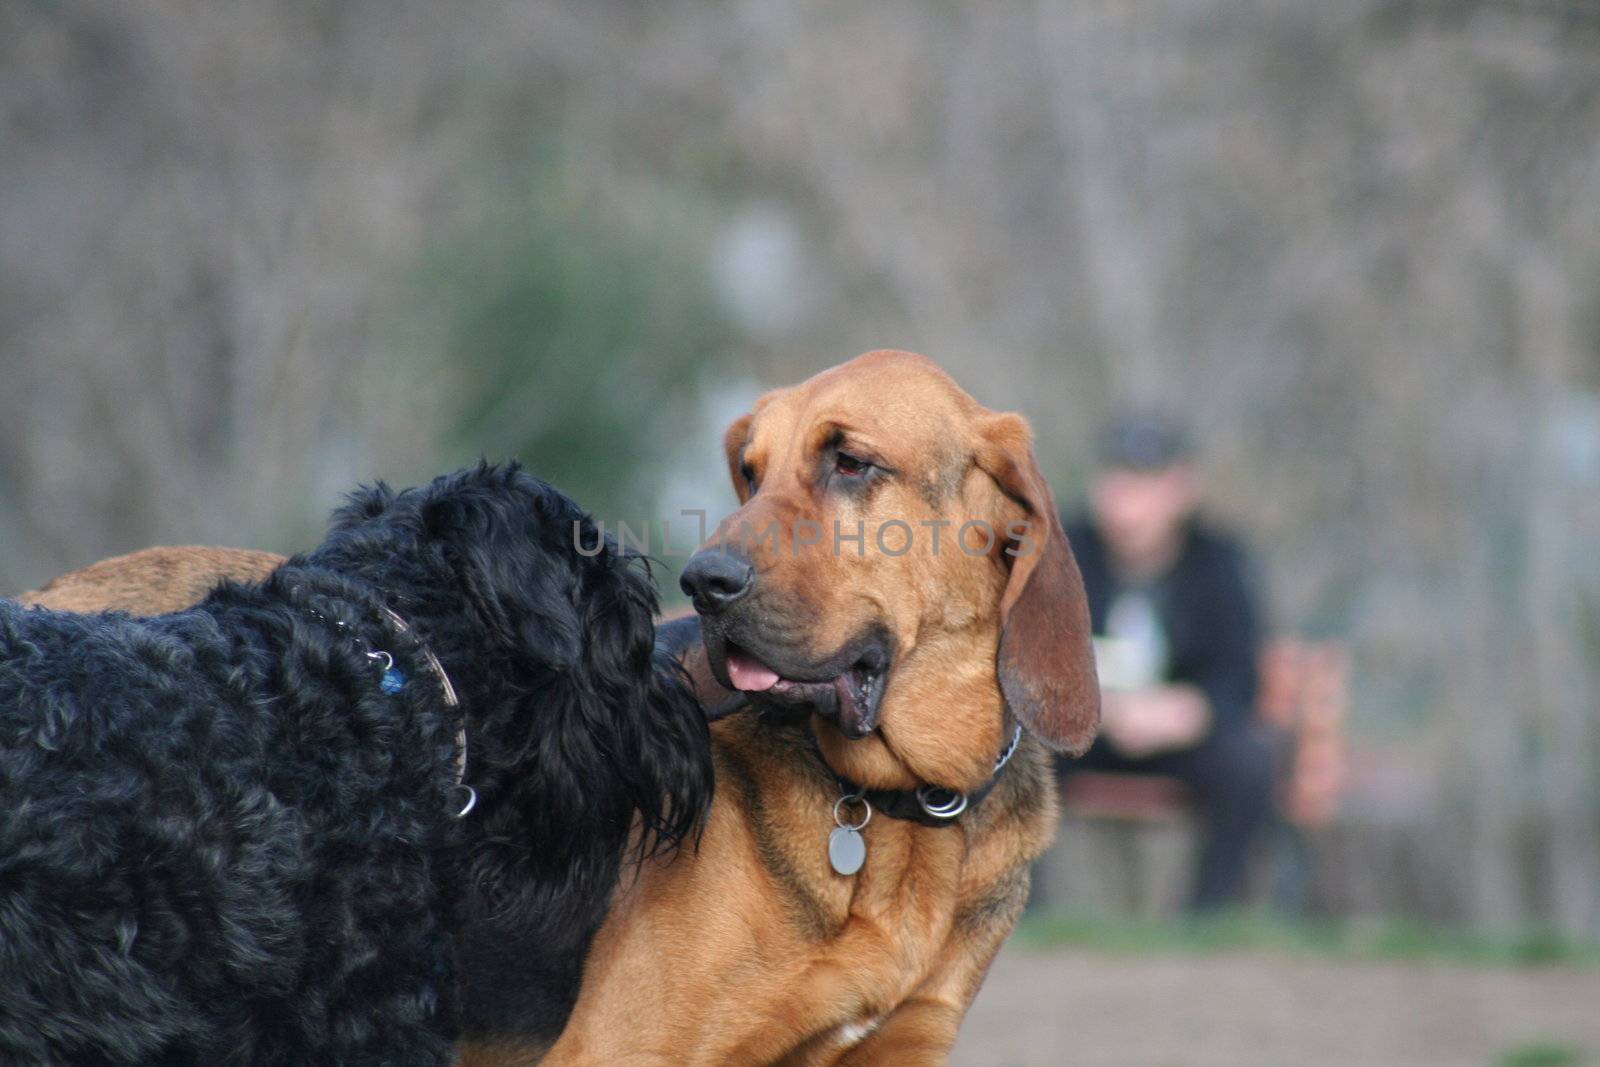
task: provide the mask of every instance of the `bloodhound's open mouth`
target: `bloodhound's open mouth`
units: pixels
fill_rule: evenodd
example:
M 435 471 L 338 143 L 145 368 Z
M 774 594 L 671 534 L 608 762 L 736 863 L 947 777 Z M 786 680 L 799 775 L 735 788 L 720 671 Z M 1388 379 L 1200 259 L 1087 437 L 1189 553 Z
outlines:
M 760 654 L 730 640 L 717 638 L 708 632 L 706 644 L 713 672 L 731 688 L 750 694 L 752 699 L 790 709 L 807 709 L 834 722 L 847 739 L 862 740 L 876 730 L 880 705 L 887 680 L 889 657 L 885 641 L 875 636 L 853 643 L 821 665 L 811 666 L 787 662 L 787 657 Z

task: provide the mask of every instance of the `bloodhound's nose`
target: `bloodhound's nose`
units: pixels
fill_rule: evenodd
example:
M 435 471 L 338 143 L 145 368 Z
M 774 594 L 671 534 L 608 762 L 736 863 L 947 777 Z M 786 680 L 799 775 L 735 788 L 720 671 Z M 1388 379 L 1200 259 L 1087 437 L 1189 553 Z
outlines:
M 690 559 L 680 579 L 680 587 L 692 600 L 696 611 L 702 615 L 720 613 L 750 590 L 754 576 L 754 568 L 747 560 L 725 549 L 718 548 L 697 551 Z

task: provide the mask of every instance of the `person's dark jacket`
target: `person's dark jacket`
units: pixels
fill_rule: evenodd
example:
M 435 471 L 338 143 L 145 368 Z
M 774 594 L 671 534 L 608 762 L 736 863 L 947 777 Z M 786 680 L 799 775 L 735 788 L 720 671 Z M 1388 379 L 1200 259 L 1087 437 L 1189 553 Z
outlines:
M 1245 557 L 1236 542 L 1198 522 L 1191 524 L 1184 549 L 1168 573 L 1151 586 L 1169 644 L 1170 662 L 1166 682 L 1196 684 L 1208 698 L 1213 716 L 1213 734 L 1245 727 L 1253 720 L 1257 685 L 1257 661 L 1260 648 L 1259 613 L 1246 576 Z M 1106 616 L 1120 588 L 1105 545 L 1090 521 L 1064 522 L 1066 533 L 1083 576 L 1095 635 L 1103 635 Z

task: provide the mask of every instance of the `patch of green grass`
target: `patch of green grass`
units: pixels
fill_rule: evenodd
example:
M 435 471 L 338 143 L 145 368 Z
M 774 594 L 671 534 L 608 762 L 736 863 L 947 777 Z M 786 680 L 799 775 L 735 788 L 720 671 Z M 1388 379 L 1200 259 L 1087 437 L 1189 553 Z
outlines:
M 1068 946 L 1113 952 L 1146 953 L 1193 953 L 1260 951 L 1354 959 L 1422 959 L 1486 965 L 1554 965 L 1600 967 L 1600 943 L 1572 940 L 1545 930 L 1502 936 L 1442 928 L 1407 920 L 1295 921 L 1249 913 L 1233 913 L 1203 918 L 1158 920 L 1069 913 L 1025 916 L 1012 940 L 1029 949 Z

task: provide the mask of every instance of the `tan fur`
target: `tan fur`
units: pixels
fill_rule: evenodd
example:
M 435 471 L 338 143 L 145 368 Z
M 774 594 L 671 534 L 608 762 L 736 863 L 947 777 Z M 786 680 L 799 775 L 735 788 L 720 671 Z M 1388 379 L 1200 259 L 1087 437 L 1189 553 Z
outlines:
M 56 578 L 39 589 L 19 595 L 23 604 L 70 612 L 120 611 L 135 615 L 151 616 L 182 610 L 199 601 L 224 578 L 242 582 L 259 582 L 285 561 L 283 556 L 253 550 L 196 546 L 154 547 L 107 559 Z
M 942 1064 L 991 960 L 1021 911 L 1027 892 L 1027 864 L 1047 845 L 1056 820 L 1047 747 L 1080 750 L 1092 735 L 1098 711 L 1082 590 L 1020 418 L 986 411 L 922 356 L 869 353 L 790 389 L 767 394 L 727 432 L 728 461 L 743 505 L 717 532 L 750 555 L 767 595 L 821 658 L 868 624 L 888 626 L 897 647 L 875 734 L 852 742 L 824 719 L 783 727 L 741 712 L 712 725 L 718 790 L 700 848 L 648 866 L 637 880 L 624 884 L 590 954 L 578 1003 L 567 1029 L 542 1062 L 548 1065 Z M 929 827 L 876 814 L 866 828 L 867 864 L 852 878 L 835 874 L 825 857 L 840 773 L 874 788 L 904 788 L 924 781 L 969 790 L 986 780 L 1010 723 L 1005 696 L 1030 704 L 1011 710 L 1033 730 L 987 799 L 952 826 Z M 894 472 L 873 494 L 853 502 L 820 492 L 817 482 L 819 448 L 840 431 L 851 448 Z M 1027 520 L 1038 543 L 1026 566 L 999 546 L 984 556 L 952 550 L 956 528 L 971 517 L 997 526 Z M 773 518 L 788 531 L 798 518 L 819 521 L 827 531 L 821 546 L 763 545 L 739 532 L 741 521 L 757 533 Z M 464 1047 L 463 1067 L 539 1063 L 539 1050 L 501 1044 Z M 913 550 L 897 557 L 875 550 L 871 530 L 891 517 L 912 524 Z M 832 521 L 868 527 L 867 552 L 832 552 Z M 921 520 L 950 519 L 942 553 L 932 554 Z M 703 664 L 691 663 L 698 687 L 707 682 Z M 748 466 L 756 476 L 756 493 L 740 474 Z M 1028 633 L 1006 624 L 1023 615 Z

